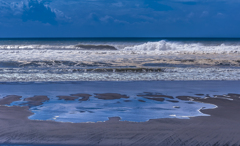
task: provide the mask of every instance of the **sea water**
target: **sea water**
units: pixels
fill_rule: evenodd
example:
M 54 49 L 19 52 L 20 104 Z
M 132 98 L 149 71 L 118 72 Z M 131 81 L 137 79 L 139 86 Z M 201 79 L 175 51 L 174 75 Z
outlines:
M 240 72 L 240 39 L 180 39 L 174 38 L 170 39 L 156 38 L 77 38 L 43 38 L 39 39 L 0 39 L 0 81 L 3 82 L 55 81 L 128 81 L 182 80 L 240 80 Z
M 42 105 L 29 108 L 35 114 L 29 117 L 31 120 L 52 120 L 62 122 L 89 122 L 106 121 L 110 117 L 120 117 L 122 121 L 144 122 L 150 119 L 167 118 L 187 118 L 197 116 L 207 116 L 198 111 L 203 108 L 217 108 L 213 105 L 194 102 L 191 103 L 178 100 L 176 96 L 183 95 L 194 96 L 199 93 L 212 96 L 218 94 L 237 93 L 238 81 L 240 78 L 240 39 L 212 39 L 206 38 L 202 39 L 174 38 L 37 38 L 33 39 L 0 39 L 0 76 L 1 88 L 0 93 L 2 98 L 8 95 L 18 95 L 23 96 L 21 101 L 15 102 L 11 104 L 20 106 L 24 102 L 24 98 L 31 97 L 35 95 L 46 95 L 51 99 Z M 177 103 L 169 102 L 167 98 L 164 102 L 150 100 L 136 95 L 146 93 L 144 92 L 173 96 Z M 89 100 L 85 102 L 60 100 L 57 96 L 75 94 L 77 93 L 84 93 L 91 94 Z M 95 93 L 117 93 L 129 96 L 129 99 L 103 100 L 95 98 Z M 139 102 L 140 99 L 146 102 Z

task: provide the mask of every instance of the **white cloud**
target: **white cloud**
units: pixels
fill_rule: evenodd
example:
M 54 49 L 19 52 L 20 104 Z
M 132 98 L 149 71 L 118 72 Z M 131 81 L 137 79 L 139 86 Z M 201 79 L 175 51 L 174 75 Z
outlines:
M 123 3 L 121 2 L 116 2 L 118 3 L 114 3 L 111 5 L 118 7 L 123 7 Z
M 10 15 L 8 14 L 17 15 L 22 15 L 24 11 L 24 7 L 25 8 L 29 9 L 29 2 L 32 0 L 24 0 L 20 1 L 12 0 L 8 0 L 7 2 L 3 0 L 0 0 L 0 12 L 2 16 L 5 15 Z M 51 11 L 55 13 L 58 20 L 70 20 L 71 18 L 66 15 L 61 11 L 55 8 L 54 8 L 48 4 L 45 4 L 44 6 L 51 9 Z M 40 3 L 43 1 L 41 0 L 36 0 Z
M 61 11 L 57 9 L 53 9 L 51 8 L 52 11 L 56 14 L 57 18 L 57 19 L 62 20 L 71 20 L 71 17 L 69 17 L 66 15 Z
M 109 22 L 107 21 L 114 19 L 110 16 L 106 15 L 106 16 L 100 18 L 101 21 L 104 22 Z

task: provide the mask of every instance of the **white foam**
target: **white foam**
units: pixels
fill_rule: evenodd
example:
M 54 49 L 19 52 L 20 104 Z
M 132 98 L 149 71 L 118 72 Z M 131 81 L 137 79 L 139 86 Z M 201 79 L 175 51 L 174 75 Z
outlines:
M 0 82 L 17 82 L 46 81 L 142 81 L 165 80 L 219 80 L 240 80 L 240 69 L 215 68 L 175 68 L 171 69 L 165 69 L 165 72 L 138 73 L 90 73 L 92 72 L 84 73 L 71 73 L 73 72 L 61 74 L 57 73 L 44 73 L 40 72 L 36 73 L 4 73 L 0 74 Z
M 103 50 L 82 50 L 81 48 L 77 47 L 77 44 L 64 44 L 60 45 L 54 44 L 53 45 L 49 44 L 33 44 L 5 45 L 0 45 L 0 50 L 2 51 L 13 50 L 19 50 L 17 51 L 24 50 L 72 50 L 81 51 L 82 54 L 86 53 L 94 55 L 95 54 L 105 54 L 114 55 L 112 54 L 121 55 L 156 55 L 160 55 L 193 54 L 239 54 L 240 52 L 240 44 L 238 43 L 230 43 L 232 44 L 226 43 L 212 44 L 204 43 L 182 42 L 165 41 L 163 40 L 161 41 L 156 42 L 136 43 L 128 43 L 124 42 L 118 43 L 104 43 L 100 44 L 92 43 L 86 44 L 88 43 L 82 43 L 85 45 L 101 45 L 112 46 L 118 49 L 118 50 L 113 51 Z
M 128 47 L 126 47 L 122 50 L 127 51 L 132 51 L 135 53 L 142 52 L 146 52 L 149 54 L 155 53 L 156 54 L 239 54 L 240 52 L 240 46 L 239 44 L 231 45 L 222 44 L 220 45 L 206 45 L 199 43 L 188 43 L 174 42 L 164 41 L 160 41 L 158 42 L 149 42 L 139 45 L 132 46 Z
M 4 69 L 0 75 L 0 81 L 4 82 L 7 81 L 108 81 L 159 80 L 240 80 L 239 69 L 223 68 L 217 68 L 213 65 L 223 64 L 239 66 L 240 54 L 240 45 L 236 43 L 232 44 L 211 44 L 191 43 L 164 41 L 157 42 L 153 42 L 129 44 L 123 43 L 113 44 L 107 43 L 109 44 L 118 46 L 118 50 L 86 50 L 76 49 L 76 45 L 42 45 L 31 44 L 23 45 L 0 45 L 0 62 L 4 62 L 2 66 Z M 96 62 L 111 64 L 114 66 L 132 66 L 141 67 L 142 64 L 147 63 L 180 63 L 184 63 L 184 59 L 189 59 L 189 58 L 195 61 L 188 61 L 189 64 L 195 64 L 212 65 L 213 68 L 166 68 L 165 72 L 157 73 L 128 73 L 124 74 L 114 73 L 74 73 L 70 70 L 60 74 L 50 69 L 52 67 L 59 67 L 68 69 L 68 65 L 60 64 L 60 66 L 56 65 L 48 65 L 48 63 L 43 63 L 50 61 L 68 61 L 78 63 L 94 64 Z M 12 68 L 17 66 L 7 64 L 10 62 L 14 64 L 15 61 L 21 65 L 18 66 L 20 69 L 22 64 L 28 64 L 35 60 L 42 67 L 49 67 L 45 70 L 42 70 L 34 68 L 34 64 L 32 69 L 26 69 L 29 71 L 21 70 L 12 70 Z M 182 60 L 183 62 L 177 60 Z
M 0 49 L 5 50 L 23 50 L 27 49 L 25 50 L 40 49 L 78 49 L 73 45 L 41 45 L 33 44 L 30 44 L 26 45 L 0 45 Z

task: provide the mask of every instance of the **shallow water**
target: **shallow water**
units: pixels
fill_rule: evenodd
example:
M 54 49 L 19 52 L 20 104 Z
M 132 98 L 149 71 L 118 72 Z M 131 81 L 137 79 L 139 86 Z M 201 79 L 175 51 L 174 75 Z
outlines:
M 65 122 L 89 122 L 106 121 L 110 117 L 120 117 L 122 121 L 146 122 L 150 119 L 167 118 L 187 118 L 197 116 L 208 116 L 199 112 L 199 109 L 206 108 L 213 108 L 216 106 L 212 105 L 194 102 L 191 103 L 174 98 L 180 95 L 197 96 L 193 94 L 204 94 L 203 98 L 208 94 L 212 97 L 217 94 L 238 93 L 239 82 L 240 78 L 240 39 L 186 38 L 50 38 L 36 38 L 34 39 L 0 39 L 0 83 L 0 91 L 1 97 L 14 94 L 23 96 L 22 101 L 12 103 L 12 105 L 22 105 L 24 99 L 36 95 L 46 95 L 51 99 L 39 106 L 31 107 L 31 111 L 35 114 L 28 118 L 35 120 L 51 120 Z M 75 93 L 85 93 L 93 95 L 86 101 L 67 101 L 61 100 L 56 96 L 63 95 L 77 94 Z M 116 93 L 129 96 L 129 99 L 102 100 L 95 98 L 95 93 Z M 169 101 L 166 97 L 164 101 L 157 101 L 137 96 L 146 92 L 173 96 L 175 101 Z
M 28 83 L 4 83 L 0 84 L 0 91 L 1 97 L 5 97 L 7 95 L 20 95 L 24 97 L 22 99 L 36 95 L 46 95 L 51 99 L 40 106 L 35 106 L 30 109 L 34 114 L 28 118 L 34 120 L 52 120 L 62 122 L 71 122 L 75 123 L 86 122 L 91 122 L 106 121 L 110 117 L 120 117 L 122 122 L 123 121 L 144 122 L 150 119 L 169 118 L 187 118 L 197 116 L 208 116 L 201 113 L 198 109 L 207 108 L 215 108 L 216 106 L 202 103 L 182 101 L 175 98 L 177 96 L 184 95 L 204 98 L 207 94 L 212 97 L 215 95 L 222 95 L 230 93 L 239 93 L 240 82 L 236 81 L 144 81 L 138 82 L 58 82 Z M 88 101 L 79 102 L 78 100 L 72 101 L 58 100 L 60 99 L 56 96 L 63 95 L 77 94 L 75 93 L 86 93 L 92 95 Z M 177 103 L 166 101 L 172 99 L 165 98 L 165 101 L 156 101 L 137 96 L 147 94 L 146 92 L 153 94 L 159 94 L 172 96 L 179 102 Z M 95 98 L 95 93 L 117 93 L 129 96 L 128 99 L 104 100 Z M 18 101 L 11 104 L 12 105 L 20 105 L 24 101 Z M 198 96 L 194 94 L 204 94 L 204 96 Z M 138 100 L 143 100 L 146 102 L 141 102 Z

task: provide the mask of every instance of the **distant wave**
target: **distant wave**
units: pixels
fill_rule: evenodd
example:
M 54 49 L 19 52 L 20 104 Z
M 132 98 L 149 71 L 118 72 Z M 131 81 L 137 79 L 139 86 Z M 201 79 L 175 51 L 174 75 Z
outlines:
M 0 45 L 0 52 L 11 50 L 20 50 L 18 51 L 31 50 L 37 51 L 44 50 L 64 50 L 62 51 L 72 50 L 81 51 L 76 53 L 98 54 L 123 55 L 160 55 L 165 55 L 188 54 L 215 54 L 240 54 L 240 43 L 230 43 L 224 42 L 216 44 L 212 44 L 205 42 L 198 43 L 188 42 L 184 42 L 178 41 L 180 42 L 169 41 L 161 40 L 163 41 L 153 42 L 139 43 L 135 43 L 128 44 L 124 42 L 120 43 L 98 44 L 81 44 L 75 45 L 77 44 L 72 44 L 54 45 L 39 44 L 39 45 L 35 44 L 31 44 L 23 45 L 25 44 L 15 45 Z
M 167 68 L 162 72 L 123 72 L 108 72 L 104 73 L 100 72 L 90 72 L 84 73 L 67 70 L 59 71 L 55 72 L 54 70 L 41 70 L 13 71 L 9 70 L 7 71 L 1 71 L 0 76 L 0 82 L 25 82 L 58 81 L 146 81 L 169 80 L 240 80 L 240 75 L 239 73 L 240 69 L 218 68 Z
M 75 67 L 92 67 L 90 68 L 103 67 L 110 66 L 112 65 L 108 63 L 98 62 L 94 62 L 84 63 L 80 61 L 68 61 L 48 60 L 50 61 L 44 60 L 46 61 L 0 61 L 0 68 L 43 68 L 41 67 L 48 68 L 58 68 Z
M 18 45 L 0 45 L 0 49 L 3 50 L 29 50 L 40 49 L 44 50 L 45 49 L 72 49 L 76 48 L 75 45 L 41 45 L 31 44 L 25 45 L 22 44 Z
M 93 69 L 89 68 L 32 68 L 25 70 L 27 69 L 21 68 L 4 68 L 0 69 L 0 74 L 15 73 L 22 73 L 26 74 L 33 73 L 52 73 L 63 74 L 80 73 L 151 73 L 164 72 L 164 68 L 91 68 Z
M 154 53 L 152 52 L 159 54 L 239 54 L 240 52 L 240 44 L 223 44 L 225 43 L 215 45 L 198 43 L 193 43 L 173 42 L 167 41 L 161 40 L 163 41 L 155 42 L 149 42 L 138 45 L 137 45 L 126 47 L 122 50 L 127 51 L 133 51 L 134 53 L 143 52 L 149 52 L 149 54 Z
M 29 45 L 0 45 L 0 49 L 3 50 L 32 50 L 36 49 L 41 50 L 49 49 L 58 50 L 64 50 L 71 49 L 75 50 L 79 49 L 84 50 L 118 50 L 115 46 L 107 45 L 99 45 L 87 44 L 71 45 L 41 45 L 31 44 Z
M 80 44 L 75 46 L 78 48 L 79 48 L 87 50 L 117 50 L 117 48 L 113 46 L 109 45 L 99 45 L 85 44 Z
M 240 60 L 224 60 L 202 59 L 162 59 L 152 60 L 146 59 L 145 62 L 141 63 L 139 61 L 129 60 L 129 62 L 124 62 L 127 63 L 131 63 L 128 65 L 125 64 L 120 61 L 119 63 L 115 62 L 116 63 L 111 63 L 111 61 L 104 62 L 98 61 L 74 61 L 54 60 L 50 60 L 18 61 L 11 61 L 13 60 L 5 61 L 0 61 L 0 68 L 80 68 L 82 69 L 91 68 L 87 71 L 94 70 L 98 71 L 103 70 L 113 72 L 114 69 L 116 72 L 121 71 L 137 71 L 146 70 L 147 67 L 148 68 L 169 67 L 184 67 L 182 68 L 189 67 L 240 67 Z M 147 69 L 149 71 L 153 71 L 155 70 L 153 69 Z M 158 69 L 157 69 L 154 71 L 158 71 Z
M 212 41 L 206 40 L 196 41 L 183 41 L 179 40 L 173 41 L 166 40 L 156 41 L 152 40 L 151 42 L 143 41 L 113 41 L 109 40 L 105 41 L 63 41 L 59 40 L 53 41 L 27 41 L 0 41 L 0 82 L 37 81 L 119 81 L 160 80 L 240 80 L 240 41 Z

